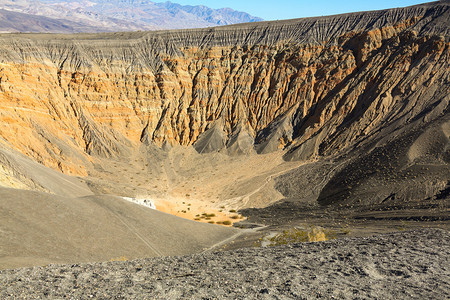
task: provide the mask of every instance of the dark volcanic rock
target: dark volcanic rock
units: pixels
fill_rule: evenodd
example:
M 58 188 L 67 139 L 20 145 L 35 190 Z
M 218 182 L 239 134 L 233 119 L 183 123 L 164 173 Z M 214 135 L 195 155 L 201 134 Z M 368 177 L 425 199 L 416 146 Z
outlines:
M 61 266 L 53 265 L 37 268 L 0 271 L 0 299 L 72 298 L 81 299 L 131 298 L 184 299 L 315 299 L 319 298 L 356 299 L 448 299 L 450 295 L 450 263 L 448 255 L 450 248 L 450 234 L 446 231 L 429 229 L 366 238 L 346 239 L 323 242 L 298 244 L 280 247 L 243 249 L 233 252 L 226 252 L 188 256 L 93 264 L 81 264 Z

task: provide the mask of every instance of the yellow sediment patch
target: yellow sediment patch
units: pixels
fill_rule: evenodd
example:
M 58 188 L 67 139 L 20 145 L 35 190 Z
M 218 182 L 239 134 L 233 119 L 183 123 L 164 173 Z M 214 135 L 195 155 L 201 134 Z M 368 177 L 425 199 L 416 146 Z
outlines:
M 243 220 L 244 218 L 235 212 L 230 212 L 231 209 L 223 207 L 218 209 L 214 207 L 209 203 L 194 199 L 157 199 L 159 200 L 154 200 L 157 210 L 187 219 L 205 223 L 212 223 L 227 226 L 231 226 L 232 224 Z M 225 225 L 222 223 L 228 224 L 229 221 L 229 225 Z

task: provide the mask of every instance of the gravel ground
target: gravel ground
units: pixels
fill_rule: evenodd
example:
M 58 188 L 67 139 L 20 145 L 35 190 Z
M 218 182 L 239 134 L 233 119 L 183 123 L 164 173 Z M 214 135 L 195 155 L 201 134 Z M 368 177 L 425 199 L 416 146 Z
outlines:
M 326 242 L 297 244 L 279 247 L 242 249 L 235 251 L 199 254 L 190 256 L 157 258 L 131 261 L 68 265 L 52 265 L 41 267 L 0 271 L 0 299 L 40 299 L 44 298 L 97 299 L 253 299 L 314 299 L 319 298 L 334 299 L 450 299 L 450 266 L 449 262 L 450 236 L 448 231 L 436 229 L 424 229 L 365 238 L 340 239 Z

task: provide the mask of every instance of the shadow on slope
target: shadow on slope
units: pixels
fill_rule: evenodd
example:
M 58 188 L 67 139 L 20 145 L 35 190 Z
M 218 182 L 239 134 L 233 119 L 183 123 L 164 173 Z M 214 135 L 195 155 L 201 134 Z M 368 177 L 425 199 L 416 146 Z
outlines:
M 449 118 L 445 113 L 441 118 L 430 124 L 417 124 L 413 127 L 388 134 L 377 141 L 369 141 L 361 148 L 355 148 L 338 156 L 302 166 L 276 179 L 276 189 L 284 195 L 284 199 L 268 207 L 261 209 L 247 209 L 239 212 L 248 217 L 249 221 L 275 225 L 285 224 L 313 218 L 331 219 L 335 218 L 348 220 L 357 219 L 424 221 L 448 221 L 448 196 L 450 172 L 449 161 Z

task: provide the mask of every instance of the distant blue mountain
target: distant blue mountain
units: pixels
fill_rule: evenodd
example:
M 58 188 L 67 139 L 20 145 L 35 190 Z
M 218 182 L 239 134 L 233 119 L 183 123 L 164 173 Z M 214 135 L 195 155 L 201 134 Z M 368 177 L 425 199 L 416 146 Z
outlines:
M 236 11 L 230 8 L 214 9 L 201 5 L 196 6 L 182 5 L 171 2 L 158 3 L 145 0 L 113 0 L 109 1 L 103 0 L 1 0 L 0 7 L 9 13 L 3 12 L 11 19 L 14 14 L 21 13 L 29 16 L 30 22 L 17 22 L 17 28 L 14 27 L 14 22 L 2 23 L 4 19 L 0 18 L 0 31 L 63 32 L 120 31 L 166 29 L 197 28 L 251 22 L 262 21 L 262 19 L 243 12 Z M 23 14 L 19 17 L 24 18 Z

